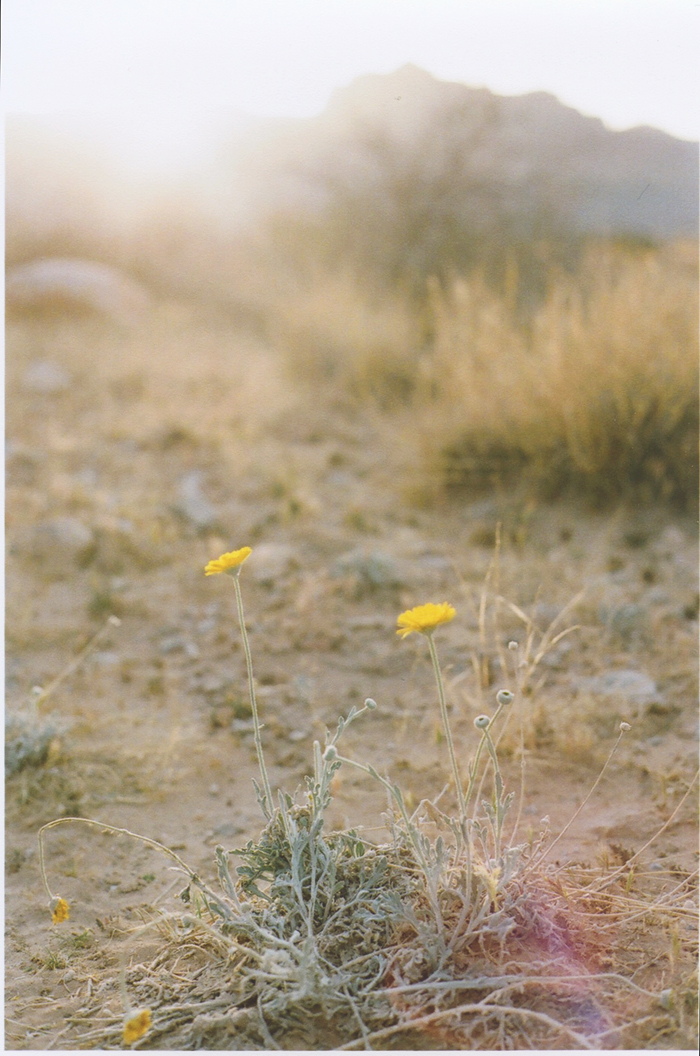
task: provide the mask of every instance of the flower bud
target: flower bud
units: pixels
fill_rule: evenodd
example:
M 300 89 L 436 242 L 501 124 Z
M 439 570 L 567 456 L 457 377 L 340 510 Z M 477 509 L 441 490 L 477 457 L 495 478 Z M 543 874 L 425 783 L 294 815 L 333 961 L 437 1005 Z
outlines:
M 338 756 L 337 749 L 332 745 L 328 745 L 323 754 L 323 761 L 327 763 L 337 760 Z
M 366 698 L 364 704 L 367 709 L 373 710 L 377 708 L 377 703 L 371 698 Z
M 484 730 L 488 729 L 491 719 L 486 715 L 478 715 L 474 720 L 474 724 L 477 729 Z
M 625 732 L 629 732 L 632 728 L 630 724 L 624 721 L 620 723 L 619 729 L 621 733 Z
M 512 703 L 514 699 L 514 695 L 511 691 L 507 690 L 500 690 L 497 695 L 497 700 L 498 704 L 503 706 L 508 705 Z
M 512 640 L 508 642 L 508 649 L 512 651 L 517 651 L 519 647 L 518 643 L 516 641 Z

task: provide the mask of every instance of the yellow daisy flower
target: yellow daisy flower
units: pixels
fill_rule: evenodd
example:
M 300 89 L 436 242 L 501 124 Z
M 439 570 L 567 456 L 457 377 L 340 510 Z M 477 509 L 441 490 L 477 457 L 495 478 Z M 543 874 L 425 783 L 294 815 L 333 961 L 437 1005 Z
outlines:
M 123 1033 L 123 1041 L 125 1045 L 130 1045 L 142 1038 L 147 1032 L 151 1025 L 151 1013 L 149 1009 L 143 1009 L 130 1013 L 127 1017 L 124 1024 Z
M 51 907 L 52 909 L 52 923 L 57 924 L 69 920 L 69 905 L 67 901 L 60 896 L 53 900 Z
M 428 603 L 413 608 L 402 613 L 397 620 L 398 626 L 397 633 L 403 638 L 415 631 L 425 634 L 430 634 L 438 625 L 449 622 L 454 618 L 456 611 L 449 603 Z
M 222 554 L 219 558 L 209 561 L 204 570 L 206 575 L 211 575 L 221 573 L 231 573 L 238 574 L 237 570 L 248 557 L 253 550 L 247 546 L 238 550 Z

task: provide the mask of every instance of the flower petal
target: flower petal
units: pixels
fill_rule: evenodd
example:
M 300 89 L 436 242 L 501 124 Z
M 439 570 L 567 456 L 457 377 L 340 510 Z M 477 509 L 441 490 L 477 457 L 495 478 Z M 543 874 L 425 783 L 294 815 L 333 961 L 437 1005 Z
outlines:
M 69 920 L 69 905 L 67 901 L 60 897 L 56 897 L 53 901 L 51 906 L 52 912 L 52 923 L 57 924 Z
M 123 1033 L 123 1040 L 125 1045 L 131 1045 L 145 1035 L 149 1029 L 151 1024 L 151 1013 L 149 1009 L 141 1009 L 129 1014 L 124 1024 Z
M 415 631 L 426 634 L 432 632 L 438 625 L 449 622 L 454 618 L 456 611 L 449 603 L 444 602 L 439 604 L 429 603 L 415 607 L 402 613 L 397 620 L 398 627 L 397 632 L 402 638 Z
M 204 569 L 205 575 L 210 575 L 231 572 L 239 568 L 251 553 L 253 551 L 248 545 L 238 550 L 222 554 L 219 558 L 210 560 Z

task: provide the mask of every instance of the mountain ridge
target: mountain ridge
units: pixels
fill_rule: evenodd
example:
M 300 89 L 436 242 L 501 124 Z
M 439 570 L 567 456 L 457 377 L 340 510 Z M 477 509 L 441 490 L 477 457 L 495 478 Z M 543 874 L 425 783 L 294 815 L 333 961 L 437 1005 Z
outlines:
M 365 74 L 333 92 L 324 111 L 316 117 L 296 120 L 270 151 L 269 143 L 263 146 L 262 157 L 281 177 L 286 166 L 292 178 L 285 190 L 303 206 L 330 185 L 350 190 L 352 183 L 364 180 L 373 193 L 382 193 L 376 169 L 384 163 L 399 170 L 403 156 L 407 179 L 411 172 L 418 183 L 452 183 L 453 197 L 462 199 L 467 214 L 469 193 L 476 183 L 504 190 L 502 206 L 523 237 L 530 235 L 526 213 L 534 209 L 555 219 L 558 227 L 578 235 L 647 237 L 657 239 L 698 236 L 698 144 L 643 124 L 619 131 L 608 128 L 599 117 L 584 115 L 545 90 L 512 96 L 500 96 L 487 88 L 440 80 L 411 63 L 389 74 Z

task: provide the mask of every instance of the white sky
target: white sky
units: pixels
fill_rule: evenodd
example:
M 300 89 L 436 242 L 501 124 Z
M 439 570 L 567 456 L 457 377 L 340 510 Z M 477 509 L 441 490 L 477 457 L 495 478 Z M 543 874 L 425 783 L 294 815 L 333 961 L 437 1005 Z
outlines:
M 117 111 L 143 147 L 151 136 L 154 149 L 183 139 L 181 124 L 192 129 L 196 110 L 230 107 L 254 114 L 304 117 L 322 111 L 332 90 L 367 72 L 385 73 L 411 61 L 438 77 L 509 94 L 545 89 L 587 114 L 599 116 L 613 129 L 648 123 L 683 138 L 700 139 L 700 0 L 3 0 L 3 104 L 6 112 Z

